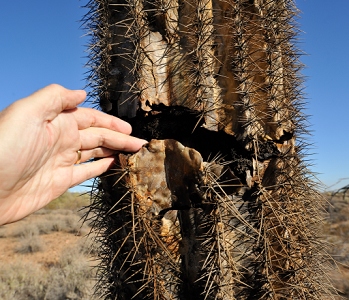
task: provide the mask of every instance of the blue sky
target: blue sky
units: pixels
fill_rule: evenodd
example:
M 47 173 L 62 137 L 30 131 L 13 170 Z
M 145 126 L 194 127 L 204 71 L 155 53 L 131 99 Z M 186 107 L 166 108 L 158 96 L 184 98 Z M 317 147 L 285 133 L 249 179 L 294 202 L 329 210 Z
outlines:
M 307 77 L 305 90 L 308 103 L 306 113 L 312 115 L 309 119 L 313 135 L 310 139 L 313 143 L 312 156 L 314 165 L 311 170 L 318 173 L 318 178 L 327 186 L 334 184 L 340 179 L 349 177 L 349 158 L 348 154 L 349 142 L 347 131 L 349 127 L 348 123 L 349 103 L 349 77 L 347 73 L 349 66 L 349 57 L 346 53 L 349 45 L 349 19 L 341 15 L 349 9 L 349 1 L 344 0 L 328 2 L 322 1 L 300 0 L 295 2 L 301 11 L 300 28 L 304 31 L 299 45 L 308 55 L 303 57 L 302 61 L 306 66 L 303 72 Z M 347 178 L 334 187 L 340 187 L 349 184 L 349 180 Z
M 86 49 L 87 39 L 82 36 L 86 33 L 80 28 L 80 20 L 87 11 L 83 7 L 87 0 L 62 0 L 58 1 L 36 0 L 17 0 L 15 1 L 3 1 L 0 12 L 0 109 L 42 87 L 51 83 L 57 83 L 72 89 L 83 88 L 86 84 L 85 77 Z M 313 135 L 308 140 L 314 145 L 308 152 L 313 154 L 309 158 L 313 165 L 311 169 L 326 186 L 330 186 L 342 178 L 349 178 L 349 140 L 346 134 L 348 128 L 347 119 L 349 108 L 349 77 L 346 73 L 349 68 L 349 57 L 346 53 L 349 45 L 349 18 L 343 17 L 343 13 L 349 11 L 349 1 L 333 1 L 330 6 L 328 2 L 305 0 L 297 0 L 296 4 L 302 12 L 299 21 L 302 32 L 298 46 L 308 55 L 302 57 L 302 62 L 307 66 L 302 73 L 306 76 L 305 89 L 308 104 L 305 113 L 309 115 L 310 128 Z M 349 179 L 340 182 L 336 187 L 341 187 L 349 183 Z

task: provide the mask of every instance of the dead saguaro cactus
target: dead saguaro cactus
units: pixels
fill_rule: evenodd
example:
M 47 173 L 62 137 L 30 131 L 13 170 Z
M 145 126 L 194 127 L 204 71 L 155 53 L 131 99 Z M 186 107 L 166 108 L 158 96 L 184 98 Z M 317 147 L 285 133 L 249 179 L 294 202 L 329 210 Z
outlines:
M 101 110 L 131 122 L 134 135 L 150 141 L 136 154 L 119 153 L 115 167 L 96 181 L 91 209 L 94 214 L 94 227 L 101 243 L 98 292 L 107 299 L 329 299 L 332 289 L 325 272 L 326 259 L 316 229 L 321 218 L 322 198 L 316 191 L 303 158 L 304 143 L 301 138 L 306 132 L 303 108 L 301 66 L 296 41 L 297 29 L 295 21 L 297 10 L 292 0 L 91 0 L 88 5 L 90 11 L 85 20 L 91 34 L 90 56 L 92 97 L 98 99 Z

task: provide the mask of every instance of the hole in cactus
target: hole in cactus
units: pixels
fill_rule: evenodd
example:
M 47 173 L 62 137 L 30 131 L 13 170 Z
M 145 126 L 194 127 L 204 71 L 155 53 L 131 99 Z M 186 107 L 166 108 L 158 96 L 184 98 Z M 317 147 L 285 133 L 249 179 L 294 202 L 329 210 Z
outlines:
M 252 172 L 252 166 L 251 157 L 257 155 L 258 161 L 264 161 L 280 154 L 273 141 L 263 141 L 259 142 L 259 152 L 255 154 L 245 149 L 240 141 L 237 140 L 235 136 L 228 134 L 223 131 L 211 131 L 203 127 L 203 120 L 200 120 L 201 113 L 181 106 L 167 106 L 160 104 L 151 106 L 152 110 L 150 112 L 138 111 L 136 117 L 132 118 L 123 118 L 131 124 L 133 129 L 132 134 L 137 137 L 145 139 L 149 141 L 153 139 L 163 140 L 166 139 L 173 139 L 178 141 L 185 146 L 197 150 L 202 156 L 204 161 L 209 161 L 218 156 L 234 170 L 234 175 L 238 177 L 243 183 L 246 183 L 246 172 Z

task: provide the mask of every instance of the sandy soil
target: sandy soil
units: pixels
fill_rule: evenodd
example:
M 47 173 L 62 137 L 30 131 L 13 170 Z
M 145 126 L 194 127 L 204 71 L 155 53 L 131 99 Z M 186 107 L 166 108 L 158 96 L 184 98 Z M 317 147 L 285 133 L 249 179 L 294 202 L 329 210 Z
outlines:
M 11 237 L 12 232 L 17 232 L 24 227 L 48 217 L 44 215 L 33 215 L 18 222 L 10 224 L 0 227 L 0 233 L 4 233 L 6 237 L 0 238 L 0 264 L 9 263 L 22 260 L 23 261 L 27 261 L 36 262 L 46 267 L 50 267 L 57 262 L 63 250 L 68 247 L 72 247 L 82 242 L 86 241 L 86 238 L 72 233 L 62 232 L 51 232 L 47 234 L 42 234 L 38 236 L 42 242 L 42 250 L 37 252 L 24 254 L 16 252 L 16 251 L 21 239 L 20 237 Z

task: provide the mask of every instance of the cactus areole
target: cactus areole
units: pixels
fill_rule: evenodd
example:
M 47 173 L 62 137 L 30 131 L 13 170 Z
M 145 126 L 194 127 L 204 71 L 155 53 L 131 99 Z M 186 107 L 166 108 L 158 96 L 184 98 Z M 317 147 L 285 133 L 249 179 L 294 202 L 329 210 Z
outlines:
M 131 123 L 133 135 L 150 141 L 136 154 L 119 153 L 114 168 L 97 180 L 93 190 L 93 201 L 90 207 L 100 246 L 99 283 L 96 292 L 106 299 L 329 299 L 332 289 L 326 275 L 322 245 L 317 236 L 316 226 L 320 219 L 322 199 L 316 192 L 303 159 L 304 144 L 301 137 L 306 131 L 304 124 L 301 67 L 296 41 L 297 31 L 295 19 L 298 11 L 291 0 L 91 0 L 88 5 L 90 11 L 85 20 L 91 34 L 90 56 L 91 62 L 90 82 L 92 99 L 98 99 L 100 108 Z

